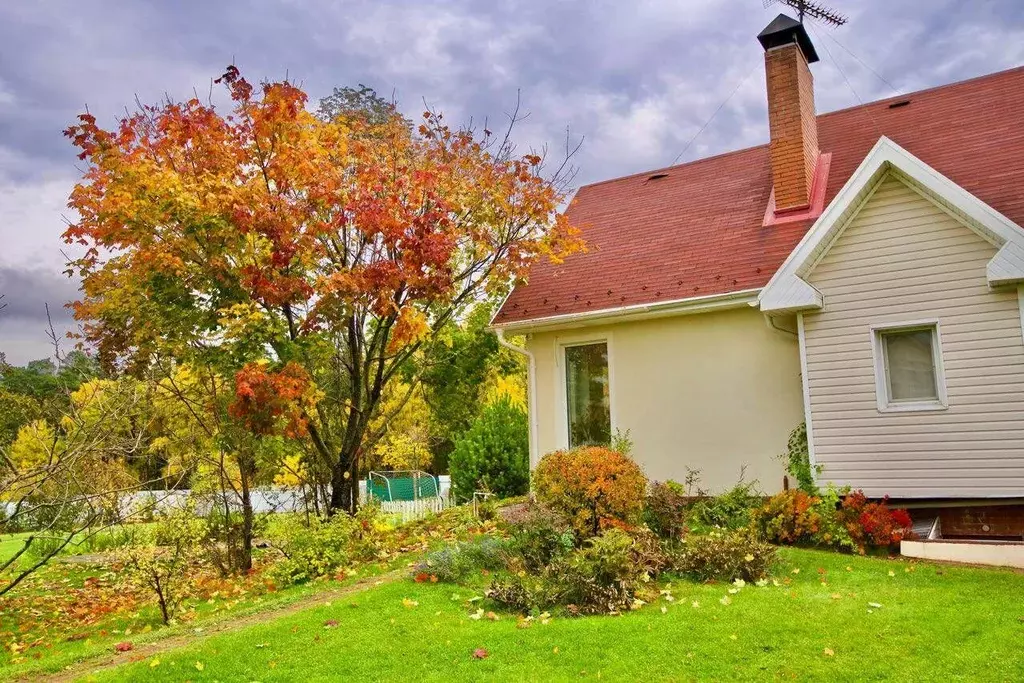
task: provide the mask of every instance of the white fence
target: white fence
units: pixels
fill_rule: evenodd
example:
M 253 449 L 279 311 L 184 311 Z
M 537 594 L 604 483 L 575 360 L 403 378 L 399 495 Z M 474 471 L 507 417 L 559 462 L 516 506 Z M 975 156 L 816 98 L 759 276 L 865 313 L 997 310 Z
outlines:
M 450 506 L 450 476 L 441 474 L 438 478 L 440 496 L 410 501 L 381 502 L 382 511 L 398 516 L 403 523 L 431 513 L 438 512 Z M 121 500 L 122 513 L 144 509 L 158 512 L 181 507 L 192 493 L 187 490 L 143 491 L 124 495 Z M 274 488 L 253 490 L 252 495 L 253 510 L 258 514 L 277 512 L 292 512 L 305 510 L 301 489 Z M 200 498 L 197 510 L 200 514 L 208 514 L 211 507 L 222 503 L 213 496 L 207 495 Z M 361 480 L 359 486 L 360 503 L 366 503 L 366 480 Z M 238 500 L 230 500 L 229 505 L 235 512 L 240 509 Z
M 429 514 L 439 512 L 452 505 L 448 497 L 432 497 L 409 501 L 381 501 L 380 505 L 383 513 L 397 516 L 402 523 L 418 519 Z

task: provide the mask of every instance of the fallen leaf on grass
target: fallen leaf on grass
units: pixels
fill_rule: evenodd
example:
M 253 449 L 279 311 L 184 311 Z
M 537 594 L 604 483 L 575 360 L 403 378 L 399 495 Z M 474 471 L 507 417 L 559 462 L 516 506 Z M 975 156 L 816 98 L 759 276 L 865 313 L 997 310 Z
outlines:
M 127 652 L 133 650 L 133 644 L 130 642 L 119 642 L 114 647 L 115 651 L 120 652 Z
M 874 608 L 881 608 L 883 605 L 879 603 L 875 602 L 870 602 L 869 601 L 868 606 Z
M 472 656 L 473 659 L 484 659 L 488 657 L 490 653 L 486 649 L 482 648 L 478 648 L 473 651 Z
M 475 612 L 468 615 L 470 619 L 476 620 L 480 620 L 484 614 L 484 610 L 481 608 Z
M 205 665 L 200 661 L 196 661 L 194 665 L 195 667 L 198 671 L 202 671 L 205 669 Z
M 403 606 L 410 609 L 418 606 L 419 602 L 408 598 L 403 598 L 402 601 Z
M 324 622 L 324 628 L 334 628 L 338 626 L 338 621 L 334 619 L 331 619 Z
M 825 648 L 824 651 L 824 655 L 827 656 L 831 657 L 835 654 L 833 650 L 829 648 Z
M 495 612 L 491 611 L 490 611 L 486 613 L 486 617 L 490 620 L 492 621 L 496 621 L 500 618 Z
M 895 572 L 891 570 L 888 572 L 888 576 L 891 577 L 895 577 Z
M 150 661 L 149 665 L 152 669 L 160 665 L 160 661 L 158 658 L 154 658 L 154 659 Z

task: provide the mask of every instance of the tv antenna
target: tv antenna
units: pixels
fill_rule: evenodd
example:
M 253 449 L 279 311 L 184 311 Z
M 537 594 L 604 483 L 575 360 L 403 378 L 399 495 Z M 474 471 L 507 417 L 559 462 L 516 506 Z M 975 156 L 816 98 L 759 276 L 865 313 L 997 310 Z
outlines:
M 773 4 L 777 3 L 786 5 L 796 10 L 798 14 L 799 21 L 803 23 L 805 14 L 813 18 L 818 19 L 826 23 L 836 27 L 841 26 L 847 22 L 847 18 L 831 9 L 811 0 L 763 0 L 763 6 L 766 8 Z

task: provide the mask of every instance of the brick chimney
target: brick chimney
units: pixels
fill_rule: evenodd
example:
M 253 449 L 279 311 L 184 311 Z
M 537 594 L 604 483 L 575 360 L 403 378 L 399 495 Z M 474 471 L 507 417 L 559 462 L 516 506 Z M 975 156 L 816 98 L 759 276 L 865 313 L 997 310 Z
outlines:
M 813 78 L 808 65 L 819 60 L 803 24 L 781 13 L 757 37 L 765 51 L 765 62 L 769 111 L 771 168 L 775 202 L 775 213 L 805 209 L 811 206 L 814 176 L 819 154 L 813 90 Z

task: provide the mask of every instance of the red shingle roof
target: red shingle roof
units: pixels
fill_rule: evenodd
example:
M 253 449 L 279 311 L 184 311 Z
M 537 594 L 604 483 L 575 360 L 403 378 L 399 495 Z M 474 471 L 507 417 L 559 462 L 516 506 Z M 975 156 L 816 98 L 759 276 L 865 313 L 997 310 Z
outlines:
M 531 269 L 527 283 L 516 287 L 495 317 L 494 324 L 500 325 L 554 316 L 733 292 L 764 286 L 813 223 L 809 221 L 762 227 L 771 187 L 768 147 L 766 145 L 581 187 L 566 212 L 571 222 L 582 228 L 589 252 L 568 257 L 560 266 L 542 260 Z M 827 205 L 883 134 L 1018 224 L 1024 224 L 1024 66 L 1007 71 L 818 116 L 819 148 L 833 154 L 825 201 Z M 892 108 L 888 105 L 909 100 L 908 105 Z M 654 173 L 667 173 L 666 177 L 648 180 Z

